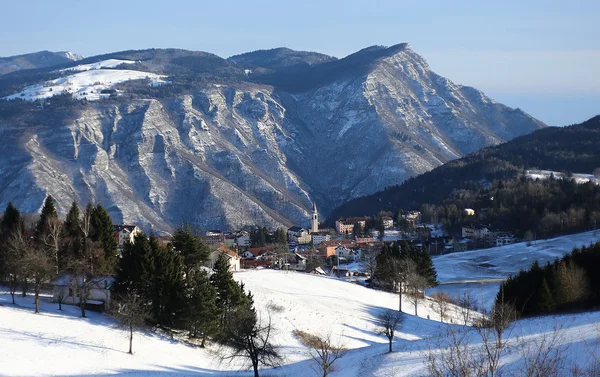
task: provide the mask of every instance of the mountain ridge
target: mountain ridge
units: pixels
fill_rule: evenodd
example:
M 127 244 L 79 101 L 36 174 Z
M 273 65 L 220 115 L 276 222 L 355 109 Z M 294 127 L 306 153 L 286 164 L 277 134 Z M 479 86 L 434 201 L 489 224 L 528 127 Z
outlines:
M 250 224 L 277 226 L 294 224 L 307 226 L 315 199 L 323 216 L 341 203 L 397 183 L 484 146 L 495 144 L 546 126 L 523 112 L 500 105 L 475 89 L 458 85 L 432 72 L 424 59 L 404 43 L 390 47 L 372 46 L 344 58 L 293 69 L 279 63 L 257 75 L 247 74 L 244 66 L 208 53 L 173 49 L 154 49 L 111 53 L 59 66 L 72 69 L 58 72 L 56 67 L 0 76 L 0 95 L 10 95 L 43 78 L 63 81 L 68 94 L 78 90 L 71 77 L 74 66 L 119 58 L 130 63 L 102 70 L 107 81 L 126 70 L 166 76 L 161 84 L 135 79 L 103 84 L 107 93 L 82 102 L 71 100 L 71 94 L 51 97 L 50 105 L 41 109 L 22 101 L 0 103 L 0 132 L 15 131 L 12 157 L 0 154 L 3 164 L 13 157 L 28 166 L 26 175 L 9 166 L 0 173 L 8 188 L 0 191 L 0 206 L 11 200 L 26 212 L 37 212 L 45 194 L 51 193 L 67 205 L 72 201 L 100 201 L 117 221 L 138 223 L 147 229 L 168 230 L 184 222 L 203 228 L 227 228 Z M 28 194 L 26 198 L 13 198 L 17 187 Z M 43 91 L 52 84 L 45 82 L 38 88 Z M 77 92 L 83 97 L 90 96 L 88 92 Z

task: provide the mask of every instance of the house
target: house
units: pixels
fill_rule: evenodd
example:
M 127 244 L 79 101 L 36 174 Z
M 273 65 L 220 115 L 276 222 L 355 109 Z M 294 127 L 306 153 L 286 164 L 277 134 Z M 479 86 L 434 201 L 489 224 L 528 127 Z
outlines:
M 312 238 L 311 237 L 310 233 L 305 229 L 297 226 L 293 226 L 287 230 L 287 234 L 289 242 L 292 242 L 300 244 L 306 244 L 310 243 Z
M 420 221 L 421 217 L 421 213 L 418 211 L 410 211 L 402 214 L 401 216 L 410 226 L 414 228 Z
M 512 244 L 515 242 L 515 237 L 511 235 L 503 235 L 496 237 L 495 243 L 496 241 L 496 247 L 499 247 Z
M 280 259 L 279 262 L 281 268 L 295 270 L 300 271 L 304 271 L 306 268 L 306 258 L 298 253 L 289 253 L 291 254 L 286 254 L 284 258 Z
M 115 281 L 115 277 L 110 275 L 94 277 L 83 274 L 77 275 L 70 273 L 64 273 L 57 276 L 53 283 L 53 301 L 69 305 L 79 305 L 80 299 L 78 295 L 80 291 L 87 291 L 86 309 L 98 311 L 105 311 L 110 309 L 111 299 L 111 288 Z
M 328 241 L 332 238 L 328 232 L 316 232 L 311 234 L 313 246 L 317 246 L 321 243 L 327 241 Z
M 115 235 L 117 239 L 118 243 L 118 248 L 122 250 L 126 242 L 134 243 L 134 239 L 136 235 L 138 235 L 142 233 L 141 229 L 134 225 L 114 225 L 113 227 Z
M 245 248 L 250 246 L 250 238 L 248 232 L 242 232 L 237 234 L 236 242 L 237 246 L 241 248 Z
M 230 248 L 235 248 L 236 244 L 236 235 L 233 233 L 227 233 L 229 234 L 225 234 L 225 241 L 224 243 L 225 247 Z
M 351 262 L 356 262 L 360 261 L 360 248 L 351 248 L 344 245 L 339 245 L 339 246 L 335 248 L 335 255 L 341 260 L 345 260 Z
M 330 271 L 330 276 L 335 276 L 339 278 L 342 277 L 348 277 L 352 276 L 352 272 L 348 269 L 343 267 L 334 266 Z
M 230 271 L 234 272 L 236 271 L 240 271 L 240 258 L 237 253 L 229 249 L 224 246 L 220 246 L 211 253 L 210 258 L 207 264 L 212 268 L 218 257 L 222 254 L 228 259 Z
M 272 246 L 266 246 L 262 247 L 250 248 L 243 252 L 242 256 L 247 259 L 257 259 L 262 260 L 275 261 L 278 253 Z
M 392 229 L 394 224 L 393 222 L 393 218 L 389 216 L 383 216 L 382 219 L 383 221 L 384 229 Z
M 206 245 L 211 246 L 216 246 L 221 245 L 225 243 L 225 238 L 224 233 L 218 230 L 210 230 L 206 232 L 205 236 L 201 236 L 201 239 Z
M 374 240 L 372 236 L 356 236 L 355 238 L 355 242 L 358 244 L 364 244 L 373 242 Z
M 340 234 L 345 234 L 352 233 L 354 229 L 355 224 L 358 224 L 363 230 L 366 224 L 366 218 L 347 218 L 345 219 L 340 219 L 336 221 L 336 231 Z
M 319 244 L 318 247 L 319 252 L 326 258 L 328 258 L 333 255 L 336 255 L 335 249 L 339 246 L 342 245 L 349 247 L 353 244 L 349 241 L 350 240 L 343 239 L 345 240 L 335 240 L 325 241 Z
M 464 225 L 462 228 L 462 238 L 484 239 L 489 235 L 489 229 L 483 225 L 476 223 L 468 225 Z

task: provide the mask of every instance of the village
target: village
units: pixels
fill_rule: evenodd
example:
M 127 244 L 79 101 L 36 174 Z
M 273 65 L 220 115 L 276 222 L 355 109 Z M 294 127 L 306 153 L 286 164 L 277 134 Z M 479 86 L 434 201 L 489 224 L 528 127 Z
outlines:
M 285 269 L 344 278 L 351 277 L 359 277 L 361 282 L 370 277 L 369 265 L 381 251 L 385 244 L 389 245 L 396 242 L 406 242 L 412 247 L 428 253 L 433 256 L 484 248 L 499 247 L 517 242 L 516 238 L 510 233 L 490 230 L 484 225 L 474 220 L 463 226 L 460 235 L 450 235 L 441 224 L 425 223 L 421 221 L 421 213 L 417 211 L 408 211 L 401 214 L 401 224 L 390 216 L 380 216 L 383 230 L 374 230 L 363 232 L 367 227 L 368 217 L 358 217 L 340 218 L 335 223 L 335 228 L 320 228 L 319 217 L 316 204 L 313 204 L 310 229 L 297 226 L 289 227 L 285 232 L 286 244 L 265 242 L 264 245 L 253 245 L 252 232 L 256 229 L 251 227 L 241 230 L 209 230 L 200 235 L 201 240 L 213 250 L 206 267 L 210 267 L 221 253 L 229 260 L 231 272 L 247 269 Z M 125 242 L 133 242 L 135 235 L 142 233 L 140 228 L 134 225 L 115 225 L 115 235 L 118 239 L 119 249 L 123 248 Z M 171 241 L 170 236 L 162 236 L 157 238 L 165 244 Z M 465 208 L 465 214 L 474 218 L 475 210 Z M 273 240 L 275 231 L 270 230 L 265 238 Z

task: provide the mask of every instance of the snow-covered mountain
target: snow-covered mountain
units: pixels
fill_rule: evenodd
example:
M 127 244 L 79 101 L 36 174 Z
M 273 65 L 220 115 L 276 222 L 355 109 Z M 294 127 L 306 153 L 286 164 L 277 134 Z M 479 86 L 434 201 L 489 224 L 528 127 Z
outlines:
M 67 51 L 55 52 L 43 51 L 33 53 L 7 57 L 0 57 L 0 75 L 6 74 L 12 72 L 27 69 L 50 67 L 83 59 L 83 56 Z
M 431 71 L 425 60 L 405 44 L 389 47 L 371 47 L 339 60 L 314 53 L 282 51 L 248 53 L 226 60 L 210 54 L 177 50 L 132 51 L 85 59 L 59 71 L 49 71 L 43 82 L 30 82 L 16 90 L 2 92 L 17 98 L 34 99 L 32 85 L 40 85 L 38 92 L 54 85 L 64 85 L 54 93 L 79 93 L 74 76 L 102 71 L 105 77 L 120 77 L 129 71 L 140 73 L 104 86 L 115 90 L 109 100 L 91 96 L 86 103 L 57 104 L 52 97 L 45 106 L 16 102 L 5 103 L 0 114 L 0 129 L 4 153 L 0 153 L 0 207 L 11 200 L 25 212 L 38 210 L 46 193 L 57 197 L 59 210 L 64 212 L 72 201 L 98 201 L 105 205 L 117 221 L 130 222 L 164 231 L 185 222 L 204 228 L 240 226 L 246 224 L 277 225 L 308 225 L 312 201 L 316 200 L 323 216 L 345 200 L 380 190 L 487 145 L 496 144 L 545 126 L 525 113 L 497 103 L 474 88 L 459 86 Z M 105 64 L 110 58 L 127 62 L 120 64 Z

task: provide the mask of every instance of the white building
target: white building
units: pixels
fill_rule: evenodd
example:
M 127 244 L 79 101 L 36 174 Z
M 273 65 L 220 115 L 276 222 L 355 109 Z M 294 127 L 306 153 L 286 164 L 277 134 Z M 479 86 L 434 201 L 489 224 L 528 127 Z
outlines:
M 229 267 L 230 271 L 234 272 L 236 271 L 240 271 L 241 268 L 240 263 L 240 258 L 237 253 L 223 246 L 220 246 L 211 253 L 209 261 L 207 263 L 208 266 L 213 267 L 216 261 L 220 254 L 225 255 L 229 262 Z
M 290 242 L 294 242 L 300 244 L 306 244 L 310 243 L 312 238 L 307 230 L 297 226 L 293 226 L 287 230 L 288 241 Z
M 332 238 L 328 232 L 316 232 L 311 234 L 313 246 L 315 246 L 315 247 L 321 243 L 327 241 L 328 241 Z
M 142 233 L 141 229 L 134 225 L 114 225 L 114 229 L 115 235 L 118 240 L 118 246 L 121 250 L 126 242 L 133 243 L 135 236 Z
M 76 276 L 69 273 L 62 273 L 53 281 L 53 302 L 60 302 L 67 305 L 79 305 L 80 302 L 79 293 L 83 291 L 87 293 L 87 297 L 86 301 L 88 309 L 95 309 L 99 311 L 109 310 L 111 302 L 111 288 L 115 281 L 114 276 L 86 277 L 88 276 L 83 274 Z

